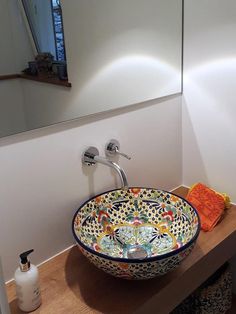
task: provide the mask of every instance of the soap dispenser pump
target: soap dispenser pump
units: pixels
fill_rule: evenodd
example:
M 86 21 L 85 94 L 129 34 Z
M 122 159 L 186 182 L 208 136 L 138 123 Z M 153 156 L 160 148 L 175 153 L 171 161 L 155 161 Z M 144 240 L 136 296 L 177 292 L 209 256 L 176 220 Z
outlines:
M 36 266 L 30 263 L 28 259 L 28 255 L 32 253 L 34 249 L 27 251 L 20 254 L 20 264 L 15 273 L 16 293 L 18 300 L 18 307 L 24 312 L 29 312 L 34 310 L 41 305 L 41 297 L 39 285 L 39 275 L 38 270 Z

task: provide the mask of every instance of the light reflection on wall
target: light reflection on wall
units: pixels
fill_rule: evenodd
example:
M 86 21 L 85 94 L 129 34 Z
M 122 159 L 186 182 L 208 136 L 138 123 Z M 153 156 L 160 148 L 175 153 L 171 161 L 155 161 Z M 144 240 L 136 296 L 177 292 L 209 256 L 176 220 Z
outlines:
M 232 98 L 232 103 L 234 98 L 231 91 L 235 89 L 236 58 L 229 56 L 229 57 L 213 60 L 198 65 L 184 72 L 184 90 L 186 90 L 184 96 L 187 100 L 188 97 L 194 98 L 198 102 L 196 105 L 198 110 L 203 110 L 203 112 L 209 112 L 209 110 L 213 110 L 211 113 L 215 120 L 215 113 L 218 112 L 219 114 L 218 118 L 223 119 L 224 115 L 226 119 L 231 119 L 233 124 L 233 117 L 231 113 L 230 106 L 231 101 L 228 101 L 228 105 L 229 106 L 225 107 L 225 99 Z M 192 98 L 190 102 L 194 101 Z M 229 110 L 224 110 L 227 108 Z M 222 121 L 218 121 L 219 123 Z
M 236 150 L 234 145 L 236 132 L 235 123 L 235 116 L 236 112 L 235 108 L 236 72 L 236 58 L 230 55 L 223 58 L 211 59 L 203 63 L 195 63 L 193 67 L 189 67 L 184 73 L 183 120 L 183 136 L 184 150 L 183 155 L 185 167 L 184 174 L 185 184 L 190 185 L 197 181 L 201 181 L 213 186 L 220 190 L 224 191 L 226 183 L 230 179 L 229 168 L 231 173 L 235 173 L 235 163 L 234 158 Z M 236 194 L 232 187 L 231 195 Z M 231 189 L 230 183 L 227 190 Z
M 152 56 L 138 55 L 133 54 L 117 59 L 103 67 L 98 71 L 83 85 L 82 89 L 78 91 L 78 101 L 90 104 L 96 97 L 104 102 L 114 102 L 116 99 L 120 102 L 115 105 L 130 104 L 155 98 L 157 93 L 157 88 L 160 97 L 169 94 L 174 93 L 180 88 L 181 74 L 178 69 L 173 68 L 167 63 Z

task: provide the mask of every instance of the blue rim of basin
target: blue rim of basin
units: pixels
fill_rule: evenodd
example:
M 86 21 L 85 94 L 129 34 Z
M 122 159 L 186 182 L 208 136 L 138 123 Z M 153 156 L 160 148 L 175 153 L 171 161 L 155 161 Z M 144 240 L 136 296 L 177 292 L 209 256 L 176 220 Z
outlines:
M 82 248 L 89 252 L 102 258 L 117 262 L 130 263 L 146 263 L 158 260 L 161 260 L 178 254 L 183 251 L 189 247 L 195 242 L 199 235 L 201 228 L 201 224 L 199 215 L 197 211 L 193 205 L 191 204 L 185 199 L 176 194 L 162 189 L 142 187 L 130 187 L 127 189 L 134 189 L 138 188 L 142 189 L 146 189 L 162 191 L 178 197 L 191 206 L 196 214 L 198 219 L 198 228 L 193 238 L 187 243 L 181 247 L 168 253 L 151 257 L 149 257 L 142 259 L 134 259 L 114 257 L 101 253 L 98 252 L 87 246 L 82 242 L 80 240 L 76 234 L 74 228 L 74 223 L 77 215 L 81 208 L 89 202 L 95 198 L 105 194 L 108 193 L 116 191 L 121 190 L 121 188 L 105 191 L 92 197 L 83 203 L 78 209 L 75 213 L 72 222 L 72 231 L 74 236 L 76 240 Z

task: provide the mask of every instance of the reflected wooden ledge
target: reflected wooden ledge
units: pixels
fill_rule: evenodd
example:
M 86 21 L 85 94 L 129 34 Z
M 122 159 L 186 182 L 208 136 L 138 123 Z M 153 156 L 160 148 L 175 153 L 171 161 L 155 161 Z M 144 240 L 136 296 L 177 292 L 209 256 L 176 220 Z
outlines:
M 20 74 L 11 74 L 9 75 L 0 75 L 0 81 L 3 80 L 8 80 L 20 78 Z
M 66 80 L 61 80 L 55 76 L 56 77 L 49 77 L 41 75 L 36 76 L 25 74 L 12 74 L 8 75 L 1 75 L 0 77 L 0 81 L 3 80 L 19 79 L 20 78 L 28 80 L 30 80 L 44 83 L 56 85 L 67 87 L 72 87 L 72 84 Z

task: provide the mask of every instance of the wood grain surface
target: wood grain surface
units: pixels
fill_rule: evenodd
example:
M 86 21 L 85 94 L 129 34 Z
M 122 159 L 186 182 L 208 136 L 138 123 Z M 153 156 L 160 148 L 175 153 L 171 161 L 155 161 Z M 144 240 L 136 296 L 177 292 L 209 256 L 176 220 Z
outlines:
M 55 77 L 49 77 L 40 75 L 34 76 L 32 75 L 22 74 L 18 76 L 21 77 L 19 78 L 35 81 L 45 83 L 56 85 L 67 87 L 72 87 L 72 84 L 66 80 L 60 80 L 59 78 Z
M 236 253 L 236 206 L 232 206 L 226 213 L 224 218 L 218 226 L 216 226 L 212 232 L 205 233 L 201 232 L 196 245 L 193 251 L 182 263 L 177 269 L 161 277 L 144 281 L 128 281 L 112 277 L 93 266 L 80 252 L 76 246 L 44 264 L 39 268 L 40 274 L 42 297 L 43 302 L 40 308 L 32 313 L 43 314 L 84 314 L 88 313 L 121 314 L 137 313 L 144 314 L 167 314 L 212 274 L 224 263 Z M 22 313 L 18 309 L 16 300 L 14 282 L 7 285 L 7 290 L 12 314 Z M 177 194 L 184 197 L 188 190 L 182 187 L 174 191 Z
M 7 80 L 20 78 L 20 74 L 10 74 L 8 75 L 0 75 L 0 81 L 3 80 Z

